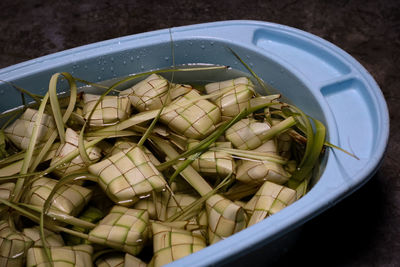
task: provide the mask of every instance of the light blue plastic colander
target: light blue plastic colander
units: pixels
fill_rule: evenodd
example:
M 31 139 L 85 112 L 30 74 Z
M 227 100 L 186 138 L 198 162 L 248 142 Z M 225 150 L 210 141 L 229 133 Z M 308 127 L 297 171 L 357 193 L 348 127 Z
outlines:
M 255 225 L 209 247 L 173 263 L 174 266 L 202 266 L 226 264 L 248 255 L 253 250 L 265 247 L 274 247 L 276 240 L 336 203 L 362 186 L 376 171 L 382 158 L 388 141 L 389 129 L 389 120 L 387 107 L 381 91 L 371 75 L 351 56 L 336 46 L 314 35 L 292 28 L 276 24 L 256 21 L 226 21 L 172 28 L 171 33 L 174 43 L 175 65 L 193 63 L 224 64 L 240 70 L 247 71 L 226 47 L 231 47 L 247 62 L 260 77 L 280 91 L 286 98 L 312 116 L 324 122 L 327 127 L 329 141 L 357 155 L 361 159 L 357 160 L 339 151 L 328 149 L 325 168 L 319 180 L 309 193 L 298 201 L 276 214 Z M 26 89 L 39 94 L 46 93 L 50 76 L 56 72 L 65 71 L 83 79 L 95 82 L 154 69 L 165 68 L 172 66 L 170 30 L 166 29 L 109 40 L 64 51 L 19 64 L 0 70 L 0 79 L 13 82 Z M 20 93 L 3 83 L 0 87 L 0 112 L 21 105 Z M 264 257 L 274 257 L 267 250 Z

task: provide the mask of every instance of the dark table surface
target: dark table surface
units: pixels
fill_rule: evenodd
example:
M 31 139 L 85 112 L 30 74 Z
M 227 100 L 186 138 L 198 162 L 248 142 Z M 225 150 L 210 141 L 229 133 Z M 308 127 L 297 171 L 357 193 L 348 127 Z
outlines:
M 256 1 L 247 0 L 213 1 L 164 1 L 142 0 L 133 1 L 57 0 L 30 1 L 16 0 L 1 0 L 0 5 L 0 67 L 4 67 L 69 48 L 122 36 L 170 27 L 222 20 L 245 19 L 274 22 L 298 28 L 319 36 L 337 45 L 352 55 L 370 72 L 382 89 L 389 108 L 391 124 L 390 141 L 381 167 L 366 185 L 331 209 L 305 224 L 298 241 L 276 265 L 280 266 L 304 265 L 337 266 L 400 266 L 400 165 L 398 159 L 400 151 L 400 121 L 397 112 L 400 107 L 400 13 L 400 1 L 373 1 L 351 0 L 323 1 L 270 0 Z

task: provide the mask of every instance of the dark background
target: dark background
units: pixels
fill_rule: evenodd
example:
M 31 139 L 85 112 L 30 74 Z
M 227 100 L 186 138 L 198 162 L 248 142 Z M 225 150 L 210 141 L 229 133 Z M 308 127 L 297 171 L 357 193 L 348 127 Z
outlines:
M 97 1 L 93 0 L 69 1 L 40 1 L 0 0 L 0 68 L 66 49 L 107 39 L 169 27 L 224 20 L 245 19 L 274 22 L 298 28 L 319 36 L 337 45 L 355 57 L 372 75 L 381 87 L 389 107 L 391 123 L 391 131 L 388 149 L 380 169 L 365 186 L 336 206 L 306 224 L 296 245 L 278 262 L 277 266 L 316 266 L 400 266 L 400 165 L 398 160 L 400 151 L 399 116 L 397 112 L 399 108 L 400 64 L 400 1 L 381 1 L 342 0 L 332 1 L 291 1 L 287 0 L 269 1 L 232 0 L 228 1 L 154 1 L 150 0 L 130 1 Z

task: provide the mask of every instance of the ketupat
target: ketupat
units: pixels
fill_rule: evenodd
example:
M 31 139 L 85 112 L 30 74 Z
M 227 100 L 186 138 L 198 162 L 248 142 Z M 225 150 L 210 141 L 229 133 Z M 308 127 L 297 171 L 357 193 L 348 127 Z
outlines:
M 128 97 L 110 96 L 105 96 L 102 100 L 99 95 L 85 94 L 84 93 L 83 98 L 84 102 L 83 115 L 88 122 L 92 126 L 103 126 L 113 124 L 128 118 L 131 112 L 131 106 Z M 89 119 L 89 115 L 93 112 L 92 116 Z M 99 103 L 96 107 L 96 105 L 99 100 Z
M 148 212 L 144 210 L 129 209 L 121 206 L 115 206 L 106 217 L 102 219 L 94 229 L 89 232 L 88 240 L 96 244 L 104 245 L 127 252 L 133 255 L 139 254 L 147 240 L 149 223 Z
M 77 215 L 89 201 L 91 194 L 91 190 L 81 186 L 73 184 L 65 184 L 58 190 L 56 192 L 50 207 L 56 210 L 58 210 L 70 215 Z M 46 177 L 42 177 L 32 183 L 31 187 L 27 194 L 25 198 L 27 203 L 39 206 L 43 206 L 50 195 L 52 190 L 56 187 L 57 180 L 48 178 Z
M 51 247 L 50 252 L 53 266 L 63 266 L 88 267 L 93 266 L 91 257 L 93 252 L 93 248 L 89 245 L 80 245 L 76 246 Z M 45 253 L 45 249 L 40 247 L 33 247 L 28 250 L 26 267 L 45 266 L 51 266 L 49 261 Z
M 11 266 L 15 267 L 24 265 L 26 258 L 25 259 L 28 249 L 35 243 L 31 239 L 23 234 L 12 229 L 7 221 L 0 220 L 0 265 L 5 267 L 7 266 Z
M 286 119 L 271 127 L 269 123 L 265 121 L 264 122 L 260 122 L 250 118 L 243 119 L 235 124 L 231 128 L 227 130 L 225 136 L 236 148 L 241 149 L 245 149 L 249 150 L 257 148 L 265 142 L 271 139 L 275 136 L 285 131 L 292 126 L 293 126 L 297 123 L 293 117 L 290 117 Z
M 153 191 L 161 191 L 165 188 L 166 183 L 162 175 L 154 166 L 146 154 L 138 147 L 134 147 L 129 151 L 122 151 L 107 158 L 89 167 L 89 171 L 94 174 L 99 176 L 99 184 L 111 199 L 116 203 L 123 205 L 131 205 L 142 197 L 147 195 Z
M 242 160 L 238 163 L 236 179 L 241 182 L 248 183 L 262 184 L 266 181 L 271 181 L 280 184 L 282 184 L 288 181 L 290 177 L 290 175 L 284 168 L 281 164 L 274 162 L 266 160 Z M 278 153 L 275 142 L 274 140 L 269 140 L 252 151 L 258 152 L 269 153 L 273 155 Z
M 246 218 L 245 212 L 243 208 L 231 201 L 225 198 L 220 195 L 216 194 L 207 199 L 206 203 L 206 207 L 208 220 L 208 229 L 209 243 L 212 244 L 217 242 L 229 236 L 246 228 L 247 223 Z
M 14 123 L 7 127 L 4 131 L 7 137 L 19 148 L 23 150 L 27 149 L 29 145 L 31 134 L 31 129 L 32 129 L 37 117 L 37 111 L 28 107 L 21 117 L 17 119 Z M 52 131 L 50 131 L 56 128 L 56 126 L 52 116 L 44 114 L 39 128 L 38 135 L 38 139 L 37 144 L 44 142 L 48 138 Z
M 200 235 L 193 233 L 189 231 L 164 225 L 159 223 L 152 223 L 153 241 L 154 257 L 153 255 L 154 267 L 162 266 L 176 260 L 195 252 L 200 250 L 207 246 L 204 237 Z
M 132 87 L 128 89 L 121 92 L 119 96 L 128 96 L 130 100 L 131 105 L 135 108 L 140 111 L 152 110 L 161 108 L 164 103 L 170 103 L 172 99 L 169 99 L 167 94 L 169 83 L 166 79 L 161 76 L 157 74 L 152 74 Z
M 225 120 L 233 117 L 245 109 L 250 107 L 250 99 L 255 95 L 254 86 L 250 79 L 246 77 L 241 77 L 239 78 L 233 79 L 225 81 L 212 83 L 205 85 L 205 89 L 208 94 L 219 92 L 228 91 L 219 96 L 211 100 L 221 109 L 221 113 Z M 233 88 L 230 90 L 228 89 Z
M 236 172 L 235 163 L 231 155 L 225 152 L 221 151 L 207 151 L 199 157 L 193 161 L 192 165 L 196 170 L 202 174 L 207 177 L 211 177 L 215 179 L 219 177 L 224 177 L 230 174 Z M 214 146 L 220 147 L 231 148 L 232 146 L 230 142 L 216 142 Z M 194 147 L 198 142 L 193 140 L 188 142 L 187 149 L 190 150 L 190 148 Z
M 178 108 L 161 115 L 160 119 L 163 123 L 167 124 L 169 128 L 190 138 L 198 139 L 203 138 L 216 129 L 216 125 L 221 121 L 221 113 L 219 108 L 214 104 L 209 101 L 204 99 L 194 102 L 195 103 L 189 102 L 193 99 L 199 98 L 201 95 L 193 90 L 174 101 L 173 104 L 181 108 Z
M 245 205 L 245 209 L 251 216 L 247 226 L 250 226 L 264 219 L 268 216 L 276 213 L 292 203 L 296 200 L 296 191 L 287 187 L 270 182 L 266 181 L 257 192 L 249 202 Z
M 65 134 L 66 139 L 64 144 L 60 145 L 57 151 L 50 164 L 55 162 L 60 159 L 64 157 L 70 152 L 78 148 L 79 139 L 79 135 L 75 131 L 68 127 Z M 56 169 L 54 172 L 57 176 L 62 177 L 70 174 L 76 172 L 81 172 L 87 170 L 87 167 L 80 155 L 73 159 L 67 164 Z M 94 162 L 101 158 L 101 151 L 98 147 L 94 146 L 86 150 L 90 160 Z

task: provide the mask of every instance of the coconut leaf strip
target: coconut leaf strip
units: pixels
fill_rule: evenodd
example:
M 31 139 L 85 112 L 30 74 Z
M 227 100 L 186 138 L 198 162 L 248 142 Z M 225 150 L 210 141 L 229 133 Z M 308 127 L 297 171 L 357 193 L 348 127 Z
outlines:
M 49 83 L 49 90 L 48 90 L 50 98 L 50 102 L 53 114 L 53 117 L 55 121 L 57 128 L 58 133 L 61 143 L 65 143 L 65 132 L 64 125 L 62 117 L 61 110 L 58 99 L 57 92 L 57 83 L 58 79 L 61 74 L 60 73 L 56 73 L 52 75 L 52 76 Z
M 87 121 L 86 121 L 79 134 L 78 143 L 78 150 L 80 155 L 82 159 L 85 163 L 85 164 L 90 165 L 92 162 L 89 157 L 89 155 L 88 155 L 84 145 L 84 132 L 86 125 Z M 90 120 L 90 115 L 89 118 Z M 94 112 L 94 109 L 93 110 Z
M 42 173 L 40 172 L 35 172 L 35 173 L 19 174 L 12 175 L 6 176 L 4 176 L 0 177 L 0 179 L 1 181 L 6 180 L 10 180 L 19 178 L 23 178 L 31 176 L 39 175 Z
M 7 157 L 0 160 L 0 165 L 5 165 L 10 164 L 14 162 L 19 161 L 19 160 L 24 159 L 25 155 L 25 151 L 21 151 Z M 38 154 L 36 153 L 39 151 L 35 150 L 34 154 Z M 42 146 L 43 145 L 39 145 L 38 147 Z
M 92 223 L 75 217 L 62 212 L 54 209 L 50 209 L 47 211 L 47 215 L 52 218 L 58 221 L 70 224 L 71 225 L 84 228 L 87 229 L 93 229 L 96 225 Z M 20 203 L 17 205 L 22 206 L 28 208 L 38 213 L 40 213 L 43 211 L 43 207 L 38 206 L 24 203 Z
M 28 170 L 29 165 L 32 159 L 33 154 L 36 142 L 37 141 L 38 131 L 44 112 L 47 102 L 49 98 L 49 94 L 47 93 L 43 99 L 41 104 L 40 104 L 35 123 L 32 132 L 28 148 L 25 155 L 21 169 L 20 174 L 26 174 Z M 24 184 L 25 180 L 25 178 L 19 178 L 16 183 L 16 185 L 13 191 L 12 196 L 12 200 L 16 202 L 18 202 L 19 199 L 21 195 L 20 194 Z
M 287 163 L 287 159 L 284 158 L 273 154 L 255 151 L 243 150 L 238 149 L 234 149 L 219 147 L 214 147 L 209 149 L 211 151 L 220 151 L 225 152 L 232 155 L 239 156 L 241 160 L 242 159 L 247 160 L 249 159 L 263 161 L 269 161 L 274 162 L 279 164 L 283 164 L 283 165 Z
M 315 125 L 316 130 L 313 142 L 309 153 L 305 159 L 303 165 L 296 169 L 296 170 L 293 174 L 293 179 L 297 180 L 298 181 L 303 181 L 306 176 L 311 172 L 317 161 L 321 153 L 325 140 L 326 133 L 326 129 L 324 125 L 319 121 L 315 119 L 312 119 Z
M 64 125 L 70 117 L 75 107 L 77 95 L 77 88 L 76 84 L 74 80 L 70 74 L 65 72 L 63 72 L 57 76 L 53 75 L 54 79 L 53 84 L 50 82 L 49 88 L 50 96 L 50 102 L 52 103 L 53 115 L 54 113 L 54 109 L 59 111 L 59 116 L 61 116 L 61 111 L 59 105 L 58 99 L 56 93 L 56 88 L 55 88 L 59 75 L 63 75 L 68 81 L 70 90 L 70 94 L 68 106 L 61 119 L 56 120 L 56 123 L 61 143 L 63 143 L 60 135 L 60 131 L 63 136 L 65 143 L 65 136 Z M 39 154 L 35 159 L 31 166 L 30 165 L 29 171 L 34 171 L 46 155 L 50 149 L 57 137 L 57 133 L 54 129 L 53 132 L 41 150 Z M 52 96 L 53 97 L 57 98 L 52 100 Z
M 29 172 L 33 172 L 42 161 L 53 145 L 53 144 L 57 137 L 57 131 L 53 130 L 52 134 L 51 135 L 42 148 L 39 153 L 35 158 L 29 169 Z
M 328 142 L 325 142 L 324 144 L 325 146 L 333 148 L 338 150 L 358 160 L 359 160 L 361 159 L 354 154 L 337 146 Z
M 27 174 L 23 174 L 23 175 L 19 174 L 17 175 L 21 170 L 23 163 L 23 159 L 21 159 L 21 160 L 10 163 L 4 167 L 0 168 L 0 177 L 2 177 L 6 179 L 7 177 L 12 178 L 26 177 L 31 175 L 35 176 L 43 173 L 39 172 L 33 172 L 29 171 Z M 59 145 L 59 143 L 58 143 L 51 145 L 50 151 L 42 161 L 45 161 L 50 159 L 54 156 Z M 36 157 L 39 151 L 35 149 L 35 153 L 33 154 L 36 160 Z
M 27 151 L 26 152 L 22 168 L 20 173 L 22 174 L 26 174 L 28 170 L 29 165 L 31 161 L 34 150 L 36 143 L 37 140 L 39 127 L 42 119 L 47 102 L 49 98 L 49 94 L 47 93 L 43 99 L 38 111 L 36 119 L 34 126 L 32 130 L 32 133 Z M 16 188 L 18 191 L 17 187 L 16 185 Z
M 86 134 L 86 138 L 89 140 L 96 137 L 96 138 L 100 137 L 107 138 L 126 137 L 131 136 L 144 136 L 142 135 L 144 134 L 133 131 L 125 130 L 121 130 L 123 131 L 113 132 L 91 132 Z
M 312 147 L 314 142 L 314 133 L 313 128 L 307 116 L 303 111 L 296 107 L 290 104 L 290 108 L 296 110 L 294 111 L 301 115 L 300 116 L 296 116 L 296 118 L 299 122 L 299 125 L 303 125 L 305 128 L 305 132 L 307 139 L 306 150 L 305 148 L 304 156 L 298 166 L 300 169 L 305 163 L 305 161 L 308 157 L 311 152 Z M 288 112 L 291 113 L 291 111 L 286 109 L 285 108 L 284 112 Z
M 1 203 L 15 210 L 24 216 L 32 220 L 37 222 L 39 221 L 39 217 L 32 213 L 26 210 L 18 205 L 17 205 L 12 202 L 7 201 L 9 200 L 1 199 L 0 197 L 0 203 Z
M 30 219 L 35 222 L 39 223 L 40 219 L 38 216 L 33 213 L 28 211 L 20 206 L 6 200 L 2 199 L 0 199 L 0 203 L 1 203 L 13 209 L 18 212 L 22 215 Z M 60 231 L 79 237 L 87 240 L 88 236 L 88 235 L 69 229 L 60 226 L 49 222 L 46 226 L 49 230 L 58 232 L 59 231 Z
M 5 139 L 6 141 L 5 135 L 3 130 L 0 130 L 0 157 L 1 159 L 7 157 L 8 155 L 8 154 L 5 148 L 6 148 Z

